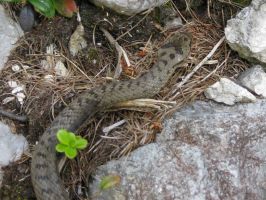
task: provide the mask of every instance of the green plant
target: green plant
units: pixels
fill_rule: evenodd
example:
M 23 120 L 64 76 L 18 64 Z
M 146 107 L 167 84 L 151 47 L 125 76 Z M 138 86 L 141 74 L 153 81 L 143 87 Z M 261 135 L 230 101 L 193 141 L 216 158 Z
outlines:
M 246 6 L 250 4 L 251 0 L 234 0 L 232 1 L 243 6 Z
M 62 15 L 66 17 L 72 17 L 73 13 L 76 12 L 77 12 L 77 7 L 74 0 L 0 0 L 0 2 L 21 3 L 25 4 L 27 2 L 31 4 L 32 4 L 36 11 L 45 16 L 49 18 L 54 17 L 56 11 Z
M 60 129 L 57 133 L 57 138 L 59 142 L 56 146 L 56 151 L 61 153 L 65 153 L 66 156 L 71 159 L 75 158 L 77 154 L 77 150 L 81 150 L 87 147 L 88 141 L 79 136 L 76 136 L 75 134 L 64 129 Z
M 110 175 L 103 177 L 99 185 L 99 188 L 102 190 L 106 190 L 111 188 L 119 184 L 120 184 L 121 180 L 121 177 L 117 175 Z

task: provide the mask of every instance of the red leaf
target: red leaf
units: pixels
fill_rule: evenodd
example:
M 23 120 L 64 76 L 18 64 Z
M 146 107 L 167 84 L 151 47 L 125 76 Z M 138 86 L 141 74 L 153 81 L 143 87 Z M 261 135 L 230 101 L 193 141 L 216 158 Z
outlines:
M 72 17 L 72 16 L 75 11 L 76 13 L 78 9 L 74 0 L 55 0 L 54 2 L 56 10 L 62 15 L 66 17 Z
M 77 7 L 75 1 L 73 0 L 65 0 L 65 5 L 68 10 L 72 12 L 76 12 L 77 11 Z

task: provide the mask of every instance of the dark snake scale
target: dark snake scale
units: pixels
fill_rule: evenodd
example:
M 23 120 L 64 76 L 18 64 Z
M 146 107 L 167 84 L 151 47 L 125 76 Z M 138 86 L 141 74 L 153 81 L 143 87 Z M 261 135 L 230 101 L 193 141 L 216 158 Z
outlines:
M 146 73 L 134 80 L 121 81 L 103 85 L 87 91 L 80 95 L 56 117 L 49 128 L 43 134 L 33 153 L 31 168 L 31 178 L 35 193 L 38 200 L 69 200 L 68 194 L 64 188 L 57 169 L 57 159 L 55 150 L 55 146 L 57 143 L 56 134 L 59 129 L 63 128 L 76 133 L 77 130 L 87 119 L 92 117 L 97 112 L 105 110 L 120 102 L 141 98 L 147 98 L 152 97 L 157 94 L 166 83 L 176 70 L 189 55 L 191 39 L 187 34 L 179 33 L 172 37 L 169 42 L 161 47 L 158 52 L 158 62 Z

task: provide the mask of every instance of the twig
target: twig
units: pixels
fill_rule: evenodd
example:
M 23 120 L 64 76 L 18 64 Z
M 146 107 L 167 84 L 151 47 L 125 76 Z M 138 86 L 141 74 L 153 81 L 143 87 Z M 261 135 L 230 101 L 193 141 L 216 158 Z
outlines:
M 0 107 L 0 115 L 7 117 L 11 119 L 19 121 L 24 123 L 28 121 L 28 119 L 26 115 L 17 115 L 10 112 L 5 111 L 4 109 Z
M 208 16 L 211 20 L 210 7 L 210 0 L 208 0 L 207 3 L 207 10 Z
M 103 128 L 103 132 L 105 135 L 106 136 L 110 131 L 119 126 L 120 126 L 126 122 L 126 120 L 122 119 L 124 120 L 121 120 L 107 127 Z
M 206 80 L 207 79 L 213 74 L 221 67 L 226 63 L 230 55 L 230 51 L 227 56 L 223 62 L 217 66 L 214 70 L 201 80 L 197 83 L 200 83 Z
M 67 60 L 69 62 L 80 72 L 91 82 L 92 82 L 91 78 L 83 71 L 72 61 L 67 57 L 63 54 L 60 54 L 60 56 Z
M 183 86 L 197 71 L 200 68 L 206 63 L 206 61 L 210 59 L 216 51 L 221 44 L 222 44 L 225 39 L 225 36 L 221 38 L 218 42 L 213 48 L 207 56 L 192 70 L 181 82 L 175 85 L 175 87 L 171 93 L 173 94 L 175 95 L 170 98 L 170 100 L 172 100 L 176 98 L 176 97 L 179 93 L 174 94 L 175 92 Z
M 172 0 L 171 3 L 174 8 L 178 13 L 178 14 L 185 22 L 186 25 L 188 22 L 184 16 L 182 14 L 175 4 L 174 4 Z
M 94 25 L 93 32 L 93 42 L 95 49 L 96 47 L 96 42 L 95 37 L 96 27 L 102 22 L 106 22 L 110 24 L 112 26 L 113 26 L 111 22 L 104 18 L 104 19 L 99 21 Z
M 122 68 L 120 63 L 122 56 L 123 56 L 126 62 L 127 66 L 130 66 L 130 63 L 127 55 L 125 51 L 124 50 L 112 36 L 107 30 L 102 27 L 100 27 L 100 29 L 104 34 L 112 46 L 113 45 L 115 47 L 118 54 L 118 58 L 116 67 L 114 77 L 116 80 L 119 77 L 122 71 Z
M 56 57 L 61 57 L 61 55 L 56 54 L 58 55 L 48 53 L 44 53 L 42 54 L 26 54 L 26 56 L 38 56 L 45 57 L 43 56 Z

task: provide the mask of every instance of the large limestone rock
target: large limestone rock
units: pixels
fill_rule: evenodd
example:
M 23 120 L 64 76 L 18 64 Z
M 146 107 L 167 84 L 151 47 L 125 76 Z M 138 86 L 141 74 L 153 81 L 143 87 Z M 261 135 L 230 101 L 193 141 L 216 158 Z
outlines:
M 127 15 L 131 15 L 136 14 L 153 7 L 159 6 L 166 2 L 168 0 L 89 0 L 92 2 L 96 5 L 102 7 L 106 7 L 111 9 L 119 13 Z
M 240 13 L 238 13 L 236 17 L 228 21 L 225 30 L 225 34 L 227 41 L 231 48 L 238 52 L 241 57 L 245 58 L 250 61 L 254 62 L 258 62 L 265 65 L 266 63 L 266 19 L 266 0 L 253 0 L 251 4 L 247 7 L 243 9 Z
M 19 38 L 23 35 L 23 32 L 19 25 L 16 23 L 8 16 L 7 15 L 3 7 L 0 4 L 0 71 L 3 67 L 5 62 L 6 62 L 11 50 L 13 49 L 15 44 Z
M 111 161 L 104 165 L 99 167 L 94 177 L 94 181 L 90 185 L 90 193 L 97 199 L 109 200 L 117 199 L 121 200 L 126 199 L 151 199 L 155 200 L 170 199 L 178 199 L 189 200 L 193 199 L 202 200 L 210 199 L 217 200 L 222 199 L 239 200 L 252 199 L 261 200 L 266 199 L 266 152 L 265 148 L 266 142 L 266 100 L 258 100 L 256 103 L 240 104 L 233 106 L 226 106 L 210 102 L 197 102 L 175 113 L 173 117 L 165 121 L 165 128 L 158 137 L 156 142 L 142 147 L 133 152 L 127 157 L 122 158 L 116 161 Z M 120 185 L 111 189 L 98 193 L 98 185 L 102 177 L 111 174 L 120 175 L 121 181 Z

